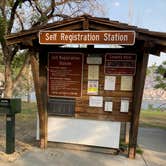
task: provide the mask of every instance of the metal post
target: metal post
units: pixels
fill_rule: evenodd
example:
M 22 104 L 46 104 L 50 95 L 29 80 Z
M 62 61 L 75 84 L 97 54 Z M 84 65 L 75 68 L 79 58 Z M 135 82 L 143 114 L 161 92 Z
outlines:
M 11 154 L 11 153 L 15 152 L 15 114 L 7 114 L 6 117 L 6 152 L 7 154 Z

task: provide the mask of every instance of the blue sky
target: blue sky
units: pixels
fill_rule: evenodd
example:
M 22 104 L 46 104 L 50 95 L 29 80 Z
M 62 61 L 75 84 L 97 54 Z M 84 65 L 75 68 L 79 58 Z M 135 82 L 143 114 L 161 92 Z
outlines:
M 114 20 L 126 23 L 133 25 L 135 25 L 142 28 L 146 28 L 150 30 L 155 31 L 166 32 L 166 0 L 100 0 L 106 4 L 104 6 L 106 10 L 106 17 L 110 17 L 110 20 Z M 166 60 L 166 54 L 162 53 L 160 57 L 150 55 L 148 64 L 149 66 L 156 62 L 158 66 L 162 61 Z

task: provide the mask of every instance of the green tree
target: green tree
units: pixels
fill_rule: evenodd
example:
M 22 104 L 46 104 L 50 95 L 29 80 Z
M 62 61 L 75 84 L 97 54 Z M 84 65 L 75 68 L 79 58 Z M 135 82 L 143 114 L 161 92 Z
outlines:
M 18 71 L 17 76 L 13 77 L 12 67 L 12 63 L 19 49 L 17 45 L 8 46 L 4 35 L 8 35 L 14 32 L 17 32 L 28 29 L 37 25 L 41 25 L 50 22 L 58 20 L 66 19 L 69 17 L 73 17 L 82 14 L 87 13 L 94 14 L 102 10 L 102 6 L 95 0 L 1 0 L 0 3 L 0 43 L 2 50 L 4 69 L 5 82 L 5 86 L 4 97 L 11 97 L 13 93 L 14 89 L 18 84 L 19 79 L 20 81 L 20 76 L 25 74 L 25 70 L 26 66 L 29 62 L 29 56 L 25 56 L 23 62 Z
M 164 77 L 164 76 L 166 72 L 166 61 L 164 61 L 161 65 L 157 67 L 156 72 L 157 76 L 156 74 L 156 80 L 155 78 L 156 83 L 157 84 L 153 87 L 157 89 L 159 88 L 165 90 L 166 90 L 166 77 Z
M 36 54 L 35 50 L 29 50 L 29 54 L 23 59 L 22 65 L 17 73 L 17 75 L 13 77 L 12 67 L 13 61 L 16 57 L 17 52 L 19 52 L 19 47 L 16 45 L 8 46 L 4 35 L 9 35 L 14 32 L 17 32 L 35 27 L 37 25 L 44 25 L 50 22 L 66 19 L 70 17 L 74 17 L 78 15 L 85 14 L 85 13 L 92 14 L 99 13 L 102 8 L 102 5 L 98 5 L 99 1 L 95 0 L 1 0 L 0 3 L 0 43 L 2 48 L 3 60 L 5 68 L 4 72 L 5 78 L 5 88 L 4 97 L 10 97 L 13 95 L 14 89 L 18 85 L 21 75 L 25 75 L 25 70 L 26 66 L 29 62 L 29 58 L 32 67 L 32 71 L 37 100 L 38 112 L 39 116 L 40 140 L 40 147 L 45 148 L 47 143 L 46 140 L 47 112 L 42 110 L 45 110 L 44 104 L 42 100 L 40 85 L 41 83 L 39 79 L 39 71 L 38 58 Z

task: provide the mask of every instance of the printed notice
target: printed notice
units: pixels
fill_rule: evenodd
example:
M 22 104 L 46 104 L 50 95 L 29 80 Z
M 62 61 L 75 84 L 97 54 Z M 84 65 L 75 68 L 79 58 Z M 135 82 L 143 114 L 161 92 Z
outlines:
M 109 101 L 108 103 L 106 100 L 105 104 L 105 108 L 104 111 L 112 112 L 113 104 L 113 102 Z
M 121 76 L 121 90 L 124 91 L 131 91 L 132 89 L 133 80 L 133 76 Z
M 88 68 L 88 80 L 99 80 L 99 65 L 89 65 Z
M 101 96 L 90 96 L 89 99 L 89 106 L 92 107 L 103 107 L 103 97 Z
M 129 110 L 129 100 L 127 99 L 122 99 L 121 102 L 120 112 L 128 112 Z
M 90 80 L 89 82 L 88 80 L 88 89 L 87 93 L 90 94 L 97 95 L 98 93 L 98 81 L 94 80 Z
M 48 86 L 48 96 L 52 96 L 52 97 L 56 96 L 65 97 L 81 97 L 82 71 L 83 55 L 80 53 L 64 53 L 50 52 L 52 53 L 48 53 Z
M 136 54 L 122 53 L 106 53 L 105 58 L 105 65 L 104 63 L 105 69 L 105 74 L 108 75 L 135 75 L 136 65 Z
M 115 90 L 116 76 L 105 76 L 104 89 L 105 90 Z
M 102 64 L 102 57 L 87 57 L 87 64 Z

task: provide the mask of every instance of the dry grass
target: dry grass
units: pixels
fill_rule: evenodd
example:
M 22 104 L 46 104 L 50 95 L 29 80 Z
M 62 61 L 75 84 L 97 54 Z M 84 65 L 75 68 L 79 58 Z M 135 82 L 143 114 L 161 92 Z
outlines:
M 157 111 L 146 110 L 142 110 L 140 116 L 140 126 L 147 127 L 157 127 L 159 128 L 166 129 L 166 110 L 165 112 Z

